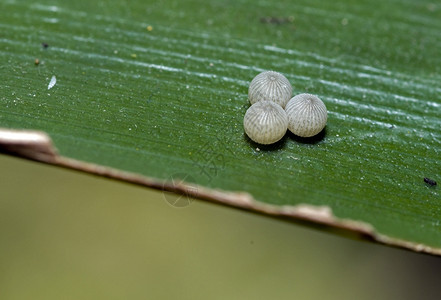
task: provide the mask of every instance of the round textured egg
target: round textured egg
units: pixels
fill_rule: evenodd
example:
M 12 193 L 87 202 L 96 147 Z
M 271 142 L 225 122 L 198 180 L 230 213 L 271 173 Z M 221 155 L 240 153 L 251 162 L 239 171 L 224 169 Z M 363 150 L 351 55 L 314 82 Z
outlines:
M 289 100 L 292 96 L 292 87 L 290 83 L 286 77 L 280 73 L 273 71 L 266 71 L 257 75 L 251 82 L 249 88 L 248 95 L 250 103 L 253 104 L 260 101 L 270 101 L 274 102 L 278 104 L 284 109 Z
M 287 130 L 288 122 L 287 114 L 280 105 L 270 101 L 260 101 L 253 104 L 247 111 L 244 117 L 244 129 L 249 138 L 255 142 L 261 144 L 271 144 L 280 140 L 285 134 Z
M 303 93 L 295 96 L 291 99 L 289 101 L 285 108 L 288 118 L 288 129 L 294 134 L 301 137 L 311 137 L 321 132 L 326 125 L 327 121 L 327 110 L 325 104 L 315 95 Z

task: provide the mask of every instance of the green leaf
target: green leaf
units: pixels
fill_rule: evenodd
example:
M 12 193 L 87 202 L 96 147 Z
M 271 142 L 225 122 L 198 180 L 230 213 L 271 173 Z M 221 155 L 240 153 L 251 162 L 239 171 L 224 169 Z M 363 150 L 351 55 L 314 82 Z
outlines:
M 382 242 L 436 254 L 441 254 L 441 200 L 438 186 L 431 187 L 423 182 L 424 176 L 440 181 L 441 126 L 440 59 L 441 6 L 425 1 L 324 1 L 226 1 L 74 1 L 9 1 L 0 3 L 0 80 L 0 126 L 6 128 L 42 130 L 49 135 L 62 158 L 51 158 L 51 150 L 37 150 L 41 156 L 32 158 L 159 188 L 164 180 L 166 189 L 278 216 L 285 216 L 358 231 Z M 243 134 L 242 119 L 248 106 L 247 95 L 248 82 L 259 72 L 271 69 L 281 72 L 292 82 L 295 93 L 309 92 L 318 95 L 327 105 L 329 115 L 326 130 L 313 139 L 301 139 L 289 134 L 279 144 L 263 147 L 253 143 Z M 25 153 L 3 142 L 3 152 Z M 178 178 L 197 185 L 175 184 L 172 180 Z M 47 88 L 54 75 L 57 81 L 52 88 Z

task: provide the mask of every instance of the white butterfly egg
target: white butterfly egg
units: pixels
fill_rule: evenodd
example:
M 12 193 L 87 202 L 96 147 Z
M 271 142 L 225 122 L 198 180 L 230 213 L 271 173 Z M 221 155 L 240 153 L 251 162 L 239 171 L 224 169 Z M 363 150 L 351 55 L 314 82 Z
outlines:
M 292 87 L 290 83 L 286 77 L 280 73 L 273 71 L 266 71 L 257 75 L 251 82 L 249 88 L 248 94 L 250 103 L 253 104 L 260 101 L 272 101 L 278 104 L 284 109 L 289 100 L 292 96 Z
M 294 134 L 301 137 L 311 137 L 321 132 L 326 125 L 327 121 L 327 110 L 325 104 L 315 95 L 305 93 L 294 96 L 288 103 L 285 108 L 288 118 L 288 129 Z
M 287 130 L 288 122 L 287 114 L 280 105 L 270 101 L 259 101 L 251 106 L 247 111 L 244 118 L 244 129 L 249 138 L 255 142 L 261 144 L 271 144 L 280 140 L 285 134 Z

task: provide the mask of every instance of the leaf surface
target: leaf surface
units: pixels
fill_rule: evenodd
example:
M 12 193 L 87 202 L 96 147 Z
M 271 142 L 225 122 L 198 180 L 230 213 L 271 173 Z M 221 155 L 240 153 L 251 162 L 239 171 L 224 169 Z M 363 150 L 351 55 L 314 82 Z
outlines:
M 352 1 L 348 0 L 282 1 L 140 1 L 8 1 L 0 3 L 0 127 L 39 130 L 48 133 L 61 156 L 162 180 L 185 177 L 186 181 L 208 189 L 247 193 L 257 202 L 283 209 L 303 204 L 326 207 L 338 219 L 359 221 L 371 225 L 380 236 L 411 244 L 411 249 L 441 254 L 441 198 L 438 186 L 430 187 L 422 181 L 425 176 L 440 182 L 441 120 L 440 72 L 441 6 L 427 1 Z M 328 123 L 324 132 L 312 139 L 300 139 L 288 133 L 280 143 L 264 147 L 253 143 L 244 135 L 242 121 L 248 105 L 247 94 L 248 84 L 255 75 L 264 70 L 275 70 L 284 74 L 292 83 L 295 94 L 306 92 L 318 95 L 328 107 Z M 48 90 L 53 75 L 57 82 Z

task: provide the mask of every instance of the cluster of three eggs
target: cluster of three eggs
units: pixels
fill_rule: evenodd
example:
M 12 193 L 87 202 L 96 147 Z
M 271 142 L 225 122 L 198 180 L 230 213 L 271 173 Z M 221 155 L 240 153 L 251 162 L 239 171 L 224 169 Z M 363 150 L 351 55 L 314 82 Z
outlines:
M 310 94 L 300 94 L 291 98 L 292 94 L 292 87 L 287 78 L 278 72 L 270 71 L 266 71 L 259 74 L 251 81 L 249 89 L 249 100 L 252 105 L 247 111 L 244 118 L 244 129 L 249 138 L 255 142 L 261 144 L 271 144 L 280 140 L 285 134 L 288 128 L 294 134 L 301 137 L 311 137 L 322 131 L 326 124 L 327 120 L 327 110 L 325 105 L 317 96 Z

